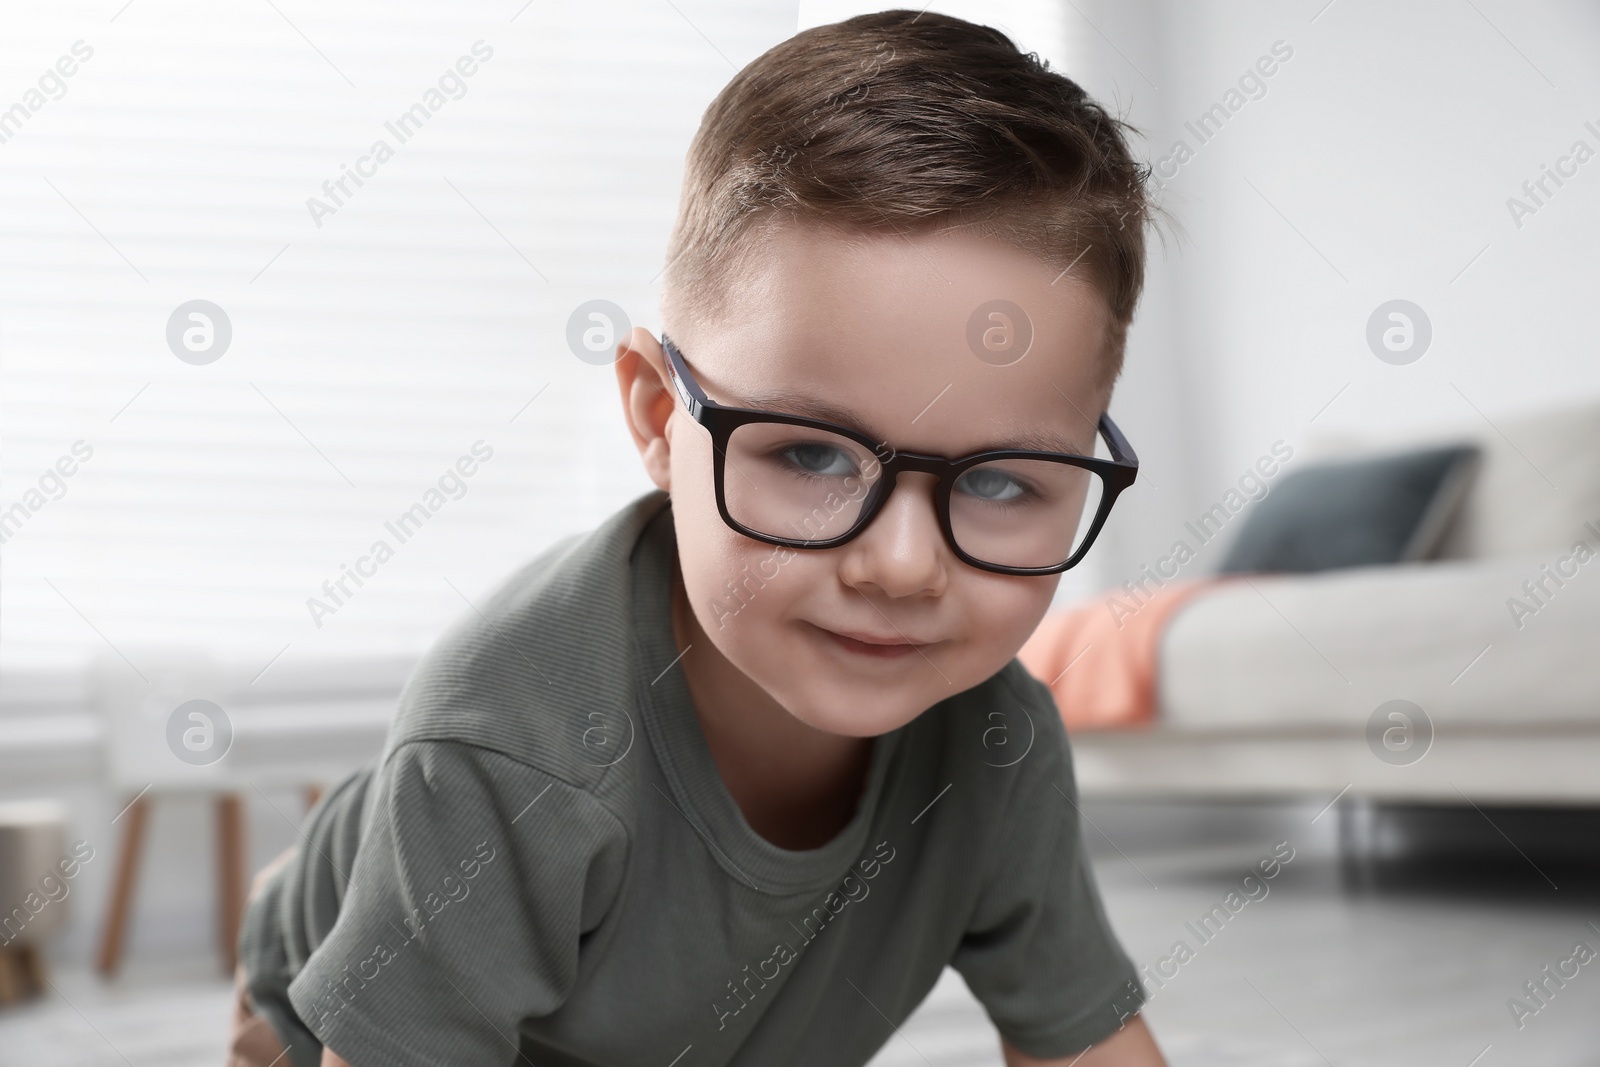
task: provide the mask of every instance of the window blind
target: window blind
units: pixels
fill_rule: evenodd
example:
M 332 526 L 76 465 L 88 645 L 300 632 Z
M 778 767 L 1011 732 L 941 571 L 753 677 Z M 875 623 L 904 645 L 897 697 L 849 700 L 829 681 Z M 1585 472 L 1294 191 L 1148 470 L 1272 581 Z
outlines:
M 60 3 L 12 10 L 0 51 L 0 347 L 0 680 L 71 671 L 109 647 L 138 665 L 139 648 L 194 645 L 253 671 L 331 659 L 414 655 L 517 566 L 562 536 L 589 528 L 649 486 L 622 422 L 611 368 L 581 361 L 567 345 L 568 319 L 585 301 L 608 300 L 654 330 L 659 277 L 687 144 L 705 106 L 737 68 L 796 29 L 794 4 L 724 0 L 613 0 L 584 4 L 525 3 L 153 4 Z

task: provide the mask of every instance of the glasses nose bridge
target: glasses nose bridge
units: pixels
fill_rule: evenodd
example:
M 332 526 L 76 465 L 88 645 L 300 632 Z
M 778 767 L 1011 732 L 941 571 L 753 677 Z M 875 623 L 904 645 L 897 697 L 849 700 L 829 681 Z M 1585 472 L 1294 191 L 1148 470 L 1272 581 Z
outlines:
M 939 494 L 938 488 L 947 476 L 951 465 L 945 457 L 891 450 L 881 464 L 882 476 L 882 487 L 878 495 L 877 504 L 869 521 L 885 506 L 899 485 L 898 476 L 908 473 L 927 474 L 935 480 L 932 488 L 936 511 Z
M 909 473 L 927 474 L 935 480 L 929 488 L 936 519 L 942 527 L 943 523 L 939 516 L 940 486 L 949 473 L 950 462 L 943 457 L 924 454 L 892 451 L 882 463 L 882 476 L 878 493 L 870 514 L 865 516 L 861 524 L 862 530 L 876 520 L 889 503 L 890 499 L 901 485 L 898 476 Z
M 946 474 L 950 465 L 949 461 L 943 457 L 925 454 L 894 451 L 883 465 L 891 478 L 898 474 L 909 472 L 929 474 L 941 480 Z

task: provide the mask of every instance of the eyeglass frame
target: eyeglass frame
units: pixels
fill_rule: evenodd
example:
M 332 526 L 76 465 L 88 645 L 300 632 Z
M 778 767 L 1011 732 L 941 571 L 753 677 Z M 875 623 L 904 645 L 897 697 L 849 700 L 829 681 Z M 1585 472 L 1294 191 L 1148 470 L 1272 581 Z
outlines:
M 1126 438 L 1107 413 L 1100 416 L 1096 431 L 1105 441 L 1112 456 L 1110 460 L 1070 453 L 1017 449 L 989 450 L 953 458 L 900 451 L 853 428 L 803 416 L 724 405 L 709 398 L 692 373 L 683 354 L 664 332 L 661 337 L 670 379 L 689 416 L 711 434 L 716 459 L 713 464 L 716 503 L 722 519 L 735 532 L 773 546 L 808 549 L 836 548 L 858 537 L 877 516 L 892 495 L 900 472 L 928 473 L 937 479 L 934 502 L 944 540 L 957 557 L 972 567 L 996 573 L 1025 576 L 1040 576 L 1064 572 L 1079 563 L 1097 538 L 1118 496 L 1135 482 L 1139 460 Z M 728 510 L 725 493 L 726 449 L 732 434 L 743 425 L 761 422 L 792 425 L 830 433 L 855 441 L 873 453 L 883 473 L 870 489 L 850 530 L 825 540 L 787 538 L 755 530 L 737 521 Z M 1063 563 L 1045 567 L 1014 567 L 980 560 L 963 550 L 955 538 L 950 516 L 950 495 L 958 478 L 970 468 L 994 461 L 1018 459 L 1050 461 L 1081 468 L 1100 478 L 1103 488 L 1098 510 L 1081 545 Z

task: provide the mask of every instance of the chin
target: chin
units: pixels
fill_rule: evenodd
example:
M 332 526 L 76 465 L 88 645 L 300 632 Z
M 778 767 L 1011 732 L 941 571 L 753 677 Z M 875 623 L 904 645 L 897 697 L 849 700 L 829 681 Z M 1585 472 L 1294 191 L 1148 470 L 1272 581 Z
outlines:
M 907 686 L 896 686 L 888 693 L 880 686 L 836 684 L 810 685 L 780 701 L 787 711 L 798 720 L 814 729 L 834 735 L 858 737 L 874 737 L 893 731 L 916 718 L 940 698 L 918 699 Z

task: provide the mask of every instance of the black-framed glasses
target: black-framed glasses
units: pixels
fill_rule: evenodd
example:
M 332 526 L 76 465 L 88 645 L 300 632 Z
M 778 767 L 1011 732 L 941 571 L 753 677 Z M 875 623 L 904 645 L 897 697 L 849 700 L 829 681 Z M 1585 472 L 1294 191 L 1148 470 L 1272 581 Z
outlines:
M 683 355 L 665 334 L 661 337 L 672 382 L 689 415 L 709 432 L 713 442 L 715 496 L 721 517 L 731 529 L 766 544 L 821 550 L 839 546 L 859 535 L 887 502 L 901 472 L 928 473 L 938 480 L 933 496 L 943 535 L 954 553 L 967 564 L 991 572 L 1042 576 L 1067 570 L 1081 560 L 1101 530 L 1115 500 L 1136 478 L 1138 459 L 1126 439 L 1107 414 L 1100 417 L 1097 431 L 1111 458 L 1021 449 L 992 450 L 954 458 L 898 451 L 851 428 L 800 416 L 726 406 L 711 400 L 696 381 Z

